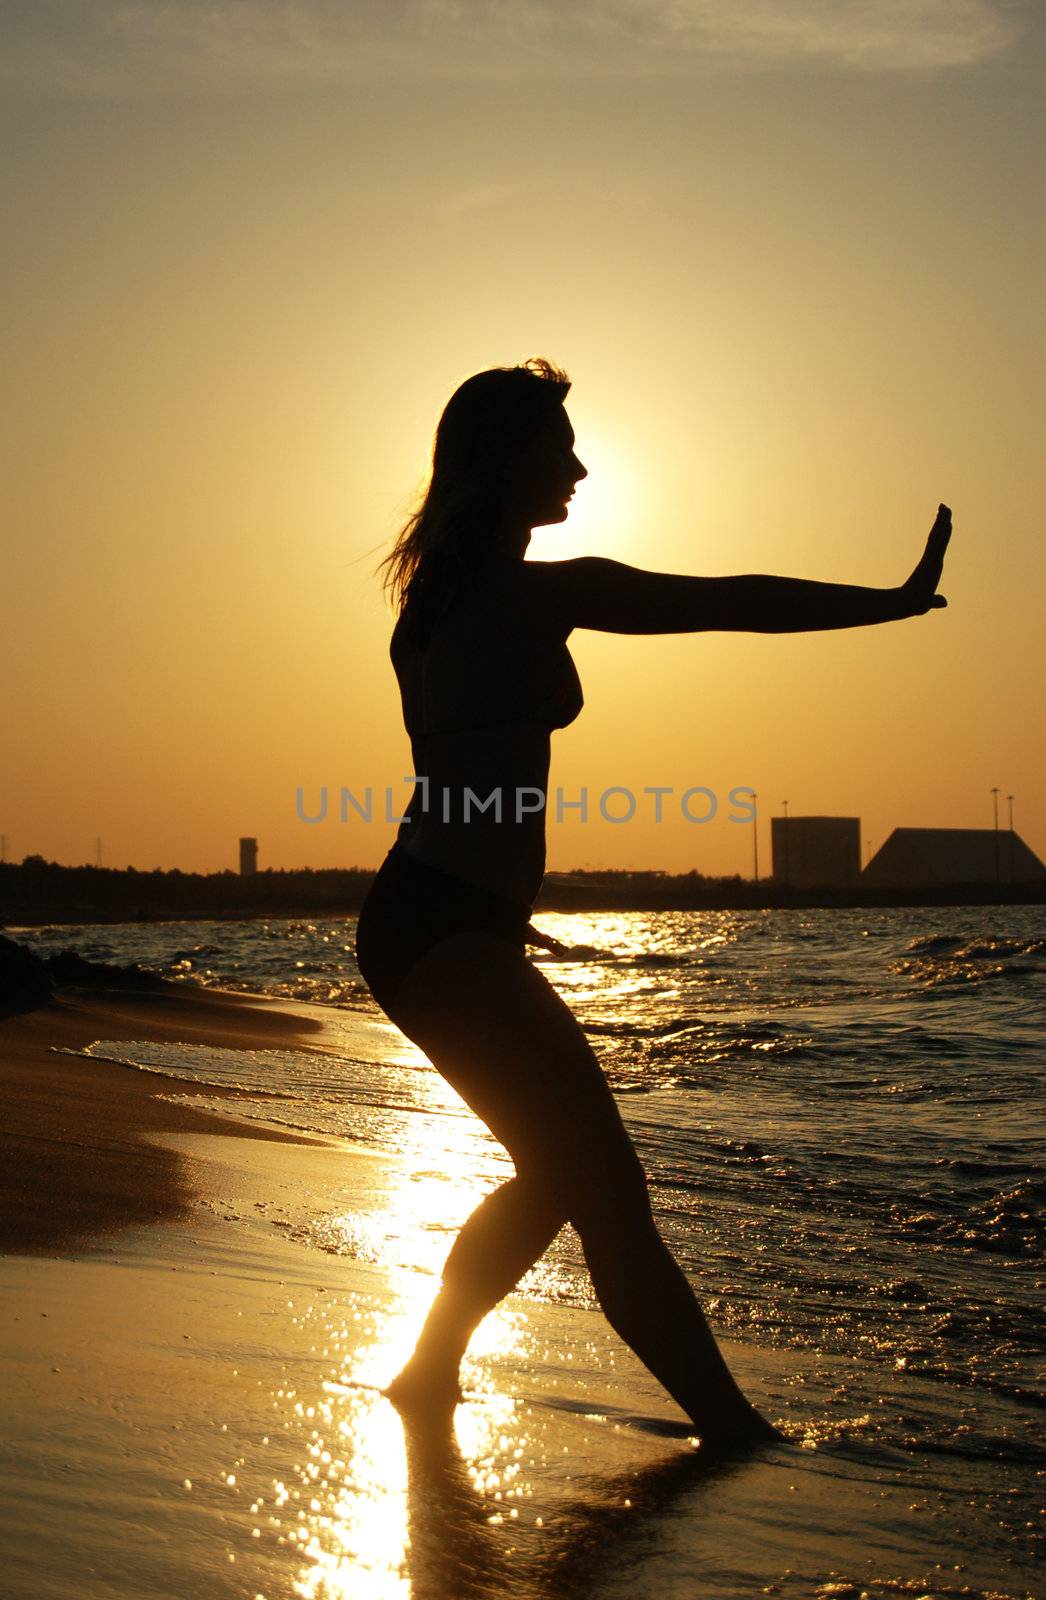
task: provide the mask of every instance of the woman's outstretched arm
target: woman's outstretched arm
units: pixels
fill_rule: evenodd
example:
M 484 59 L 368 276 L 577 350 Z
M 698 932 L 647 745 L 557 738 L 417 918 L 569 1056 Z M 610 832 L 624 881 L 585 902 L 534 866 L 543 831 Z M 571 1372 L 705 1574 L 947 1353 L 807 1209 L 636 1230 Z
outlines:
M 706 578 L 653 572 L 597 557 L 554 563 L 527 564 L 542 571 L 541 581 L 549 603 L 567 628 L 584 628 L 626 634 L 648 634 L 716 630 L 771 632 L 794 632 L 847 628 L 897 620 L 945 606 L 947 601 L 936 592 L 951 531 L 951 510 L 941 504 L 922 557 L 909 578 L 896 588 L 879 589 L 764 575 Z

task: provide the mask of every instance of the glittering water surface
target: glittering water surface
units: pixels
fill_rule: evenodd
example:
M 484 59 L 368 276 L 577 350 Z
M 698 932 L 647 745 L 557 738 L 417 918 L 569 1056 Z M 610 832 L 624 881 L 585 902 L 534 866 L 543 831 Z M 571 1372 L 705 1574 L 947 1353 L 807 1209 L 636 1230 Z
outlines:
M 648 1169 L 658 1222 L 722 1333 L 795 1357 L 798 1370 L 836 1362 L 805 1435 L 812 1444 L 857 1431 L 868 1441 L 958 1463 L 1009 1462 L 1013 1477 L 992 1511 L 1009 1540 L 1032 1539 L 1034 1470 L 1045 1463 L 1036 1435 L 1042 1405 L 1043 1065 L 1046 935 L 1038 908 L 955 908 L 787 912 L 704 912 L 541 915 L 540 925 L 578 953 L 540 964 L 588 1030 Z M 20 935 L 46 951 L 71 945 L 91 959 L 144 961 L 183 981 L 303 998 L 329 1005 L 340 1047 L 334 1053 L 223 1050 L 100 1040 L 93 1052 L 200 1084 L 239 1085 L 236 1113 L 344 1136 L 407 1159 L 411 1179 L 395 1206 L 314 1219 L 272 1219 L 332 1253 L 437 1274 L 453 1233 L 481 1194 L 509 1170 L 504 1154 L 415 1050 L 374 1008 L 352 959 L 353 919 L 28 930 Z M 523 1287 L 532 1298 L 577 1305 L 592 1304 L 577 1242 L 567 1229 Z

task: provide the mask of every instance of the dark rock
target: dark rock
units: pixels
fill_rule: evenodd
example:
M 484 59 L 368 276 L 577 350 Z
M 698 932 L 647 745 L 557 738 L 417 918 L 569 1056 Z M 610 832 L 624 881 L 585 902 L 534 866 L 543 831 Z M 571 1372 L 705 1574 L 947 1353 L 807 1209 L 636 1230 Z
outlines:
M 46 964 L 31 950 L 0 934 L 0 1015 L 8 1015 L 34 1009 L 49 1002 L 53 991 L 53 981 Z
M 88 961 L 71 948 L 47 957 L 46 965 L 53 980 L 59 983 L 95 987 L 133 987 L 146 988 L 155 986 L 160 980 L 159 974 L 136 963 L 124 965 Z

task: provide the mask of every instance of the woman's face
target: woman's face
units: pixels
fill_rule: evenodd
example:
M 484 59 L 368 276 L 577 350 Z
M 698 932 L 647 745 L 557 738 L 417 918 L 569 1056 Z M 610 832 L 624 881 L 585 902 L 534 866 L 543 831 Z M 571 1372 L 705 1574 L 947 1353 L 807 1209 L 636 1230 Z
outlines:
M 536 431 L 520 459 L 513 483 L 513 498 L 521 518 L 529 528 L 561 522 L 568 517 L 568 503 L 578 482 L 588 475 L 574 450 L 575 435 L 564 408 L 557 404 Z

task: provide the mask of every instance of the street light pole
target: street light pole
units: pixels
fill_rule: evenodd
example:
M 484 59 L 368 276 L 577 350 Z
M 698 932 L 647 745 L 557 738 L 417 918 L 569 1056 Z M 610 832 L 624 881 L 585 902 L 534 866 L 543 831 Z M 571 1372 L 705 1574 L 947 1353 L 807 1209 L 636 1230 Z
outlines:
M 1015 796 L 1011 794 L 1007 796 L 1009 829 L 1009 860 L 1010 882 L 1014 882 L 1014 853 L 1015 841 L 1013 819 L 1013 803 Z
M 996 881 L 998 884 L 1000 877 L 998 822 L 998 803 L 999 789 L 994 785 L 990 791 L 993 797 L 994 819 L 994 838 L 995 872 Z

